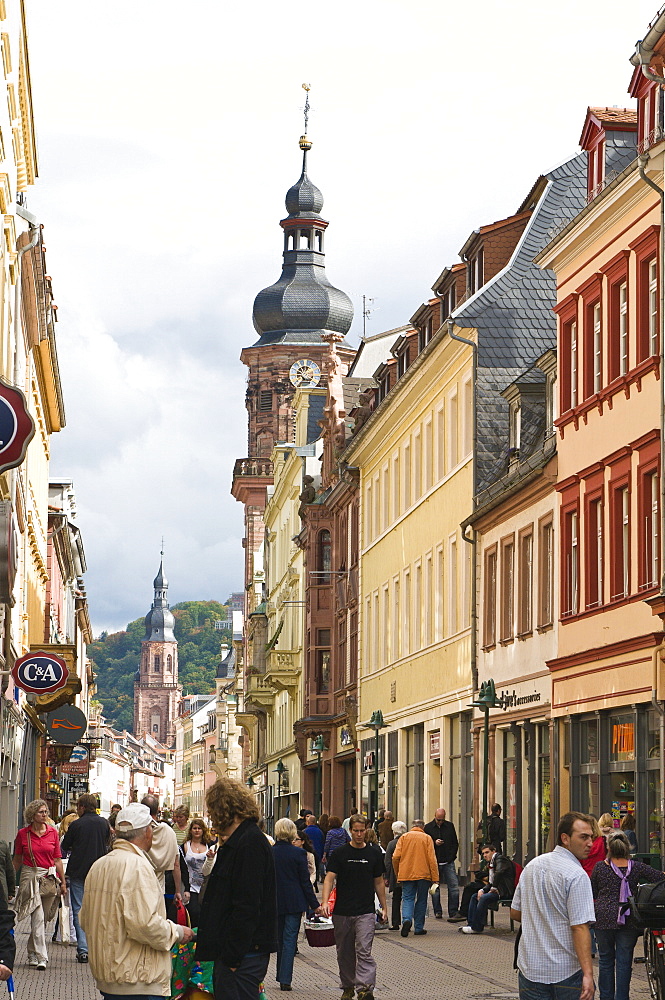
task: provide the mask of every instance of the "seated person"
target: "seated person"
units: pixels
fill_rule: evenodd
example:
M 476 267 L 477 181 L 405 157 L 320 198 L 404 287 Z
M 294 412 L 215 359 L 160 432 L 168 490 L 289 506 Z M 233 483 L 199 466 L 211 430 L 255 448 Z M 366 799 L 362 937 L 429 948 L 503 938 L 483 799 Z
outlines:
M 468 934 L 478 934 L 484 931 L 487 913 L 490 908 L 496 910 L 501 899 L 509 899 L 513 897 L 515 878 L 515 868 L 512 861 L 505 856 L 498 853 L 493 845 L 485 843 L 482 848 L 482 856 L 488 866 L 488 882 L 469 900 L 468 924 L 460 928 L 460 932 Z
M 465 922 L 468 915 L 469 903 L 471 898 L 476 895 L 479 890 L 484 888 L 487 884 L 488 874 L 488 866 L 481 854 L 479 868 L 474 874 L 474 879 L 465 885 L 462 893 L 459 911 Z

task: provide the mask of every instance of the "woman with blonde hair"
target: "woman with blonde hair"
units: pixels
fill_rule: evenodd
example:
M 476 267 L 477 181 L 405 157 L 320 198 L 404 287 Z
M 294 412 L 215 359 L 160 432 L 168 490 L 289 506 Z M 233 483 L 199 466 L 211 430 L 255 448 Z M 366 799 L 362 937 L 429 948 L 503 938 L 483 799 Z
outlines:
M 288 818 L 278 820 L 275 826 L 275 844 L 273 850 L 276 873 L 278 928 L 277 961 L 277 980 L 282 991 L 291 991 L 294 958 L 302 914 L 306 910 L 318 910 L 319 905 L 310 882 L 306 859 L 303 851 L 295 846 L 297 831 L 295 824 Z
M 606 837 L 615 830 L 613 816 L 606 812 L 599 817 L 598 824 L 599 828 L 602 834 Z
M 41 798 L 28 803 L 24 811 L 25 827 L 19 830 L 16 838 L 13 862 L 16 871 L 21 870 L 19 889 L 16 904 L 17 916 L 19 920 L 30 914 L 31 919 L 31 930 L 28 942 L 28 965 L 44 971 L 48 962 L 48 956 L 46 940 L 46 925 L 53 917 L 58 907 L 59 897 L 67 892 L 59 838 L 57 828 L 49 822 L 48 804 Z M 50 894 L 42 894 L 42 883 L 53 890 Z

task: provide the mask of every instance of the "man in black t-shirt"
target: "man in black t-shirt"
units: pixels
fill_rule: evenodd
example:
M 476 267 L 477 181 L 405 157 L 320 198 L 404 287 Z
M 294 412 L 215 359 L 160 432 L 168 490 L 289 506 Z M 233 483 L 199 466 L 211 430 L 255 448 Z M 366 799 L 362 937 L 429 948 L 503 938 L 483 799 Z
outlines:
M 365 844 L 366 823 L 362 816 L 355 815 L 350 818 L 349 829 L 352 841 L 335 850 L 327 862 L 327 873 L 322 890 L 322 911 L 328 916 L 328 901 L 334 884 L 336 884 L 336 899 L 332 918 L 334 926 L 338 965 L 343 992 L 341 1000 L 353 1000 L 355 990 L 358 1000 L 373 1000 L 373 991 L 376 979 L 376 963 L 371 953 L 376 922 L 375 893 L 379 896 L 382 922 L 387 919 L 383 855 L 377 847 Z

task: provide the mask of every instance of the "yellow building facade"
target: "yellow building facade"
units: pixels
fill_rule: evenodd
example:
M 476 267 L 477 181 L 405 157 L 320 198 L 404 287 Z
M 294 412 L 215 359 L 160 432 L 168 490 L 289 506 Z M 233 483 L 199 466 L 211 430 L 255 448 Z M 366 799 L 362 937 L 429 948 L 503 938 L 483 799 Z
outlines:
M 462 539 L 460 525 L 471 509 L 473 417 L 472 348 L 453 340 L 442 325 L 345 448 L 344 462 L 360 469 L 360 639 L 359 666 L 360 804 L 367 811 L 386 805 L 400 819 L 430 818 L 441 804 L 459 831 L 461 840 L 470 840 L 472 782 L 469 703 L 472 693 L 470 662 L 471 547 Z M 361 726 L 379 709 L 387 726 L 379 735 L 379 777 L 378 804 L 375 797 L 375 738 L 371 729 Z

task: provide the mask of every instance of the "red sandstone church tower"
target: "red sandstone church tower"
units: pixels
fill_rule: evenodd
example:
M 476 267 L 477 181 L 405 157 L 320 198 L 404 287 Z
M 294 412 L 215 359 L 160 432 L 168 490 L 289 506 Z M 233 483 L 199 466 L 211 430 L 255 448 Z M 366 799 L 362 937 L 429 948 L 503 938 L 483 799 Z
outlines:
M 243 504 L 245 513 L 245 620 L 261 599 L 255 576 L 255 557 L 264 540 L 263 514 L 266 502 L 266 489 L 273 483 L 271 455 L 275 443 L 294 441 L 292 398 L 295 390 L 300 385 L 316 385 L 322 376 L 323 363 L 329 349 L 322 336 L 329 332 L 347 335 L 353 318 L 353 306 L 347 295 L 329 282 L 325 269 L 324 241 L 328 222 L 319 214 L 323 206 L 323 196 L 307 175 L 307 160 L 311 143 L 306 134 L 298 141 L 303 154 L 301 177 L 286 194 L 287 217 L 280 222 L 283 232 L 283 267 L 279 280 L 258 293 L 254 302 L 253 322 L 260 339 L 242 350 L 241 359 L 248 369 L 246 400 L 248 415 L 248 457 L 236 460 L 233 476 L 232 495 Z M 342 360 L 349 362 L 356 352 L 343 340 L 337 350 Z M 305 104 L 305 130 L 308 123 L 309 101 Z
M 154 598 L 151 609 L 145 617 L 146 632 L 142 644 L 140 667 L 135 676 L 134 735 L 148 734 L 168 746 L 175 745 L 175 721 L 182 690 L 178 683 L 177 641 L 174 635 L 174 618 L 167 601 L 168 582 L 164 574 L 162 553 L 159 570 L 154 582 Z

